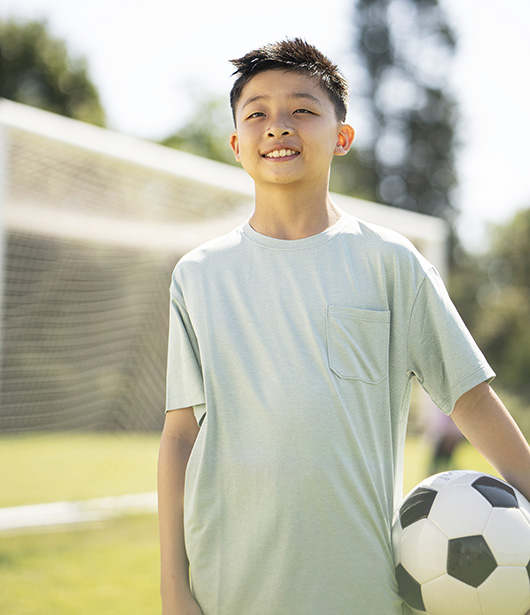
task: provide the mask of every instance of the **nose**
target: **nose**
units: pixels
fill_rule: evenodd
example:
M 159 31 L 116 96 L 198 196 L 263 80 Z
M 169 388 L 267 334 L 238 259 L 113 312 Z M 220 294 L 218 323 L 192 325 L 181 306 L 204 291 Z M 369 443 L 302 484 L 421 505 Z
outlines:
M 285 120 L 283 116 L 278 115 L 278 116 L 272 118 L 269 126 L 267 132 L 268 136 L 271 137 L 276 138 L 289 136 L 293 134 L 293 130 L 292 129 Z
M 268 134 L 269 137 L 277 138 L 281 136 L 283 137 L 292 135 L 292 131 L 286 127 L 282 127 L 274 126 L 269 129 Z

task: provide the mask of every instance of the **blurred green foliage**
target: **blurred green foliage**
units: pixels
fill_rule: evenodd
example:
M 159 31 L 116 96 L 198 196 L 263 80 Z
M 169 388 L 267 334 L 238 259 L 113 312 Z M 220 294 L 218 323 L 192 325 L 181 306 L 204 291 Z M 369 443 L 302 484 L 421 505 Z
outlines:
M 9 20 L 0 22 L 0 96 L 8 99 L 101 126 L 105 126 L 105 116 L 96 88 L 88 77 L 87 66 L 84 60 L 70 57 L 64 42 L 49 35 L 46 22 L 20 22 Z
M 163 140 L 160 144 L 207 158 L 231 164 L 237 164 L 229 144 L 229 135 L 234 130 L 228 100 L 203 92 L 195 92 L 195 109 L 184 126 L 176 132 Z
M 460 252 L 456 258 L 450 286 L 452 296 L 462 316 L 497 375 L 496 386 L 513 396 L 520 396 L 519 402 L 512 398 L 515 413 L 529 418 L 530 403 L 530 208 L 518 212 L 508 223 L 491 228 L 490 250 L 479 256 Z M 528 418 L 523 418 L 523 422 L 528 423 Z
M 371 200 L 423 213 L 442 217 L 452 223 L 455 214 L 451 194 L 457 182 L 454 165 L 456 106 L 448 86 L 452 56 L 456 47 L 456 38 L 438 0 L 356 0 L 354 16 L 354 50 L 359 59 L 363 73 L 359 89 L 368 117 L 368 125 L 362 127 L 371 137 L 359 160 L 364 171 L 364 182 L 371 188 Z M 344 161 L 340 166 L 347 172 L 347 165 Z

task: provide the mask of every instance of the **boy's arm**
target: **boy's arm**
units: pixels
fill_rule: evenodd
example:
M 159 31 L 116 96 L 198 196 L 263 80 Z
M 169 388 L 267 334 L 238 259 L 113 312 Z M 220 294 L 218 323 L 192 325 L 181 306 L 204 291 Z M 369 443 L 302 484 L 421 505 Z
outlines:
M 496 468 L 506 481 L 520 491 L 530 501 L 530 447 L 517 425 L 503 404 L 491 388 L 488 383 L 484 382 L 462 395 L 456 403 L 451 416 L 458 427 L 473 446 Z
M 199 429 L 191 407 L 167 412 L 160 445 L 158 469 L 158 496 L 161 566 L 161 591 L 163 615 L 203 615 L 192 595 L 189 583 L 189 565 L 185 550 L 183 516 L 184 484 L 185 473 L 189 457 Z

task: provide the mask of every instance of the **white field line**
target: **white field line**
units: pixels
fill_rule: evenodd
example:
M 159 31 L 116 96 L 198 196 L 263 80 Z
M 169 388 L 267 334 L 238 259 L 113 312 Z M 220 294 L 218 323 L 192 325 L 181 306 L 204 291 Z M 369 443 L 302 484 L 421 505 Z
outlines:
M 5 508 L 0 508 L 0 531 L 5 531 L 28 528 L 46 527 L 100 521 L 127 513 L 154 513 L 157 509 L 157 495 L 155 491 L 150 493 L 134 494 L 99 498 L 87 500 L 58 502 L 28 505 Z

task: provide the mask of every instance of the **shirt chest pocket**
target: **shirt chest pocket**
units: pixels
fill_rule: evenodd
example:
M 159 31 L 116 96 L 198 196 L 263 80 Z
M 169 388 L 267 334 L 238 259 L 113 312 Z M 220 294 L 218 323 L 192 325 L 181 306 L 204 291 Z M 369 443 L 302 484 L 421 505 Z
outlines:
M 388 373 L 388 364 L 390 329 L 390 311 L 377 311 L 329 305 L 327 309 L 327 347 L 329 368 L 339 377 L 345 379 L 360 380 L 369 384 L 378 384 L 386 378 Z

